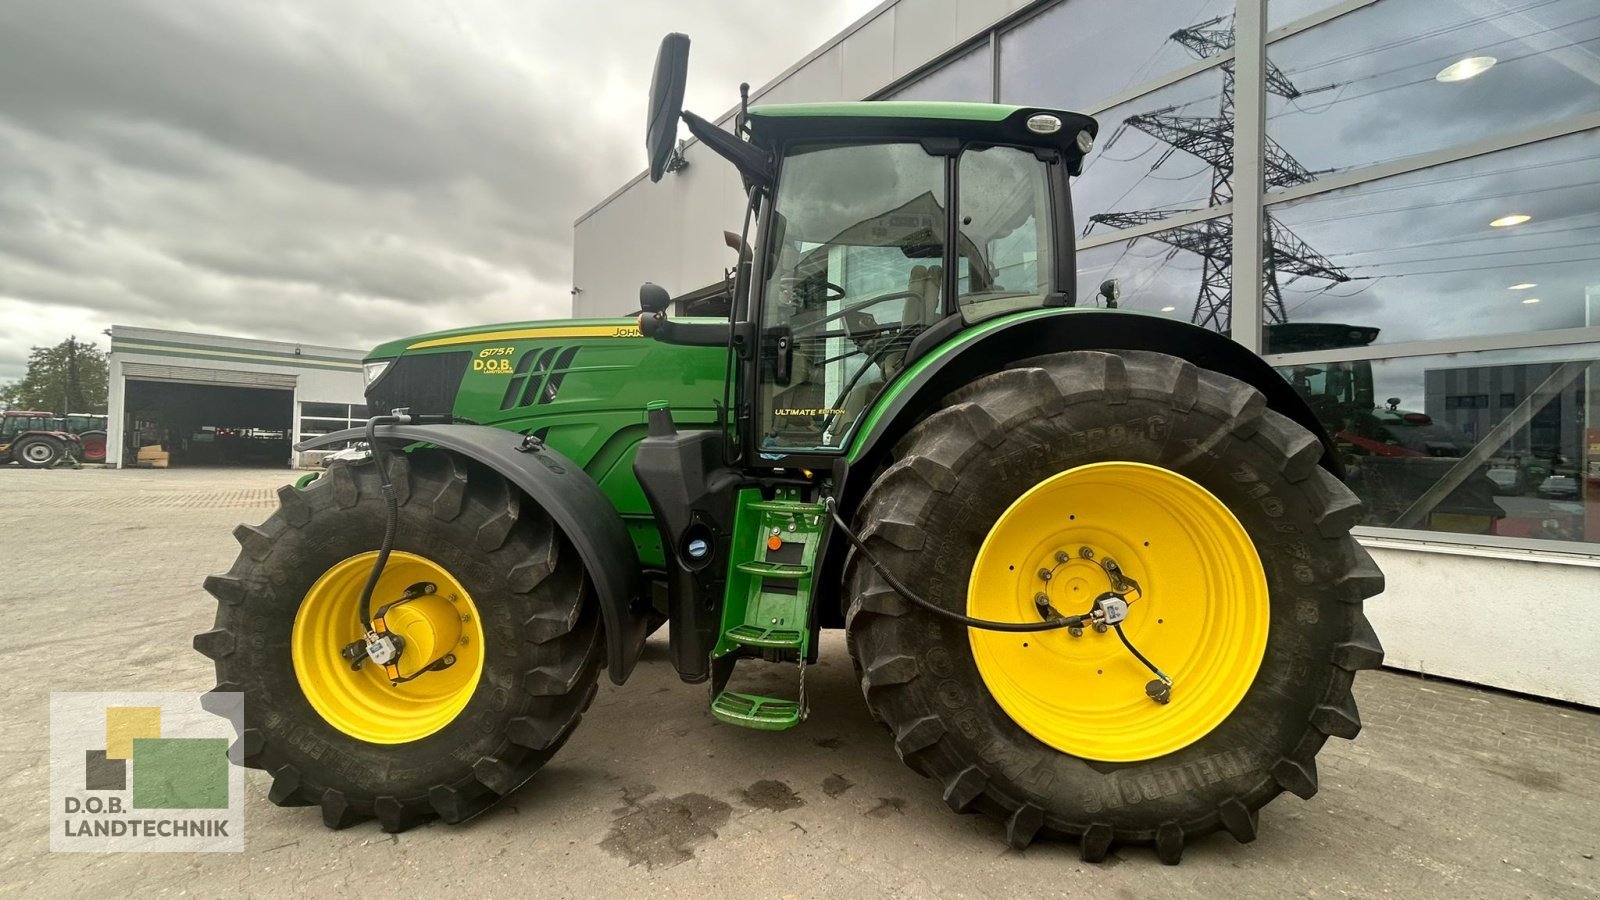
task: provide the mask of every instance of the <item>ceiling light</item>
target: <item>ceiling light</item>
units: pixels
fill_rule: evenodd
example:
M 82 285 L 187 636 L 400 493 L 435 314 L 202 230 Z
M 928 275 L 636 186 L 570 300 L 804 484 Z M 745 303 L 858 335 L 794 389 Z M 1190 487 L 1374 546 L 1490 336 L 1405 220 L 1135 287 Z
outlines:
M 1521 301 L 1524 304 L 1536 304 L 1540 302 L 1540 298 L 1534 297 L 1532 298 L 1527 298 Z
M 1525 282 L 1512 285 L 1507 289 L 1514 290 L 1523 290 L 1530 289 L 1538 285 L 1534 283 Z
M 1487 56 L 1467 57 L 1444 68 L 1435 76 L 1436 80 L 1442 83 L 1449 83 L 1467 80 L 1485 72 L 1495 65 L 1497 61 L 1495 57 Z
M 1175 311 L 1175 306 L 1167 306 L 1161 308 L 1161 312 L 1170 312 Z
M 1519 225 L 1531 220 L 1531 216 L 1524 214 L 1514 214 L 1501 217 L 1494 220 L 1489 223 L 1491 227 L 1505 227 Z

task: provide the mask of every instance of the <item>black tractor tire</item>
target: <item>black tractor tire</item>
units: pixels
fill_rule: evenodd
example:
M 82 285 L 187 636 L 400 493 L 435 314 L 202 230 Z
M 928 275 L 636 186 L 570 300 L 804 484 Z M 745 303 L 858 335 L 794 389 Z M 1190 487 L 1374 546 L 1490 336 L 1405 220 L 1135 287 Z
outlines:
M 66 454 L 66 448 L 62 442 L 54 438 L 46 436 L 22 437 L 11 450 L 12 457 L 18 461 L 21 466 L 29 468 L 49 468 L 60 462 Z
M 528 780 L 567 740 L 595 695 L 604 647 L 599 615 L 581 558 L 546 513 L 489 469 L 444 451 L 424 450 L 385 457 L 400 500 L 396 549 L 425 555 L 447 568 L 475 600 L 485 637 L 483 673 L 465 708 L 443 728 L 421 739 L 399 744 L 368 743 L 334 728 L 315 711 L 298 684 L 291 653 L 291 630 L 301 600 L 319 576 L 341 560 L 379 548 L 386 511 L 373 461 L 336 463 L 302 491 L 289 484 L 279 489 L 280 508 L 260 526 L 240 525 L 234 532 L 243 550 L 228 573 L 207 577 L 204 588 L 219 601 L 214 628 L 194 637 L 194 648 L 215 661 L 217 692 L 243 692 L 245 713 L 240 750 L 244 764 L 272 774 L 271 801 L 281 806 L 319 805 L 325 825 L 340 829 L 375 817 L 385 832 L 400 832 L 434 818 L 459 823 L 483 811 Z
M 918 609 L 899 595 L 855 552 L 846 563 L 847 628 L 869 710 L 892 732 L 899 755 L 912 769 L 939 782 L 945 801 L 957 812 L 983 812 L 1003 823 L 1007 842 L 1021 850 L 1038 836 L 1079 840 L 1084 861 L 1101 862 L 1114 843 L 1152 844 L 1161 862 L 1178 863 L 1187 843 L 1222 828 L 1244 843 L 1256 837 L 1259 809 L 1284 790 L 1309 799 L 1317 790 L 1316 756 L 1328 736 L 1354 739 L 1361 726 L 1351 690 L 1355 671 L 1379 666 L 1383 653 L 1361 603 L 1384 588 L 1382 574 L 1348 532 L 1360 519 L 1361 503 L 1319 464 L 1324 447 L 1307 429 L 1266 408 L 1262 394 L 1249 385 L 1170 356 L 1147 352 L 1071 352 L 1038 357 L 974 381 L 956 392 L 896 445 L 893 463 L 878 476 L 855 515 L 855 525 L 871 553 L 908 587 L 945 608 L 965 613 L 969 574 L 989 528 L 1017 497 L 1042 480 L 1070 468 L 1095 462 L 1134 461 L 1165 467 L 1198 482 L 1233 511 L 1258 549 L 1270 596 L 1270 622 L 1264 658 L 1245 696 L 1220 724 L 1185 748 L 1143 762 L 1115 763 L 1086 760 L 1046 745 L 1018 726 L 991 697 L 974 661 L 966 628 Z

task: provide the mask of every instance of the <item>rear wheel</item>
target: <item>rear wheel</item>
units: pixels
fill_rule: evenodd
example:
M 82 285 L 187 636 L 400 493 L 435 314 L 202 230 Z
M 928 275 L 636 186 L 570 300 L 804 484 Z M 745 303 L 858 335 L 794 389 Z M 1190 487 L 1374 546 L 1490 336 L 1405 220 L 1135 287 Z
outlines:
M 79 434 L 82 450 L 82 461 L 92 463 L 104 463 L 106 458 L 107 437 L 105 431 L 90 431 Z
M 354 670 L 339 650 L 361 638 L 359 598 L 384 530 L 384 503 L 372 461 L 336 464 L 305 489 L 281 488 L 279 510 L 260 527 L 240 526 L 235 533 L 244 549 L 228 574 L 208 577 L 205 588 L 220 601 L 214 629 L 196 636 L 195 647 L 216 662 L 219 690 L 245 693 L 244 764 L 272 773 L 271 801 L 283 806 L 318 805 L 328 826 L 338 829 L 375 816 L 385 831 L 400 831 L 435 817 L 457 823 L 482 811 L 524 782 L 559 749 L 594 696 L 602 655 L 601 628 L 581 561 L 550 518 L 493 472 L 448 453 L 427 450 L 386 458 L 401 501 L 395 549 L 372 596 L 375 611 L 422 583 L 435 590 L 389 609 L 385 624 L 406 641 L 399 662 L 400 685 L 371 661 Z
M 908 435 L 858 511 L 860 533 L 875 556 L 910 587 L 947 609 L 1004 621 L 1041 621 L 1040 598 L 1065 615 L 1081 614 L 1116 583 L 1113 570 L 1134 583 L 1122 634 L 1171 681 L 1169 702 L 1157 702 L 1161 682 L 1112 631 L 1013 633 L 971 630 L 912 608 L 856 555 L 847 565 L 848 626 L 868 705 L 895 735 L 897 751 L 912 768 L 941 782 L 945 799 L 957 811 L 983 811 L 1005 823 L 1007 839 L 1020 849 L 1039 835 L 1080 838 L 1085 860 L 1101 860 L 1114 842 L 1153 843 L 1161 860 L 1175 864 L 1191 839 L 1221 828 L 1245 842 L 1255 838 L 1258 809 L 1285 789 L 1307 798 L 1316 791 L 1315 756 L 1328 736 L 1354 737 L 1360 725 L 1350 688 L 1355 670 L 1377 666 L 1383 655 L 1360 604 L 1382 588 L 1382 575 L 1347 532 L 1359 517 L 1359 501 L 1319 465 L 1323 447 L 1309 432 L 1267 409 L 1260 393 L 1240 382 L 1161 354 L 1077 352 L 1038 358 L 969 384 Z
M 47 468 L 53 466 L 63 458 L 65 451 L 63 444 L 54 438 L 39 436 L 21 438 L 11 453 L 22 466 L 32 468 Z

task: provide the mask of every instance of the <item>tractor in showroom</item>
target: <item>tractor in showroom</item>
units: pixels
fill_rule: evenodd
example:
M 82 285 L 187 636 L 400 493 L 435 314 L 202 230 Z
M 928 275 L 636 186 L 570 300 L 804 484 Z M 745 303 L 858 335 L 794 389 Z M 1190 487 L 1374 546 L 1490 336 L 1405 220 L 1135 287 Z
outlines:
M 729 131 L 681 108 L 689 41 L 669 34 L 655 63 L 646 140 L 652 180 L 669 169 L 678 122 L 740 172 L 747 196 L 728 317 L 674 318 L 666 290 L 646 283 L 637 318 L 520 323 L 434 332 L 378 346 L 364 364 L 371 421 L 300 446 L 369 446 L 303 486 L 280 489 L 280 508 L 260 526 L 240 525 L 238 561 L 204 585 L 219 600 L 214 627 L 193 640 L 218 671 L 217 691 L 245 694 L 242 761 L 271 774 L 273 803 L 314 806 L 334 829 L 373 819 L 386 831 L 471 818 L 523 784 L 562 747 L 595 697 L 600 671 L 620 686 L 632 675 L 648 633 L 666 623 L 669 662 L 683 682 L 709 685 L 709 714 L 729 725 L 782 732 L 807 718 L 805 668 L 816 661 L 822 629 L 842 629 L 868 708 L 906 764 L 930 779 L 951 810 L 991 815 L 1018 849 L 1041 837 L 1078 840 L 1085 860 L 1102 860 L 1114 844 L 1151 844 L 1162 862 L 1178 863 L 1186 844 L 1218 829 L 1250 842 L 1262 807 L 1284 790 L 1309 799 L 1319 786 L 1315 758 L 1328 737 L 1354 738 L 1360 727 L 1351 681 L 1383 658 L 1362 601 L 1383 589 L 1382 573 L 1348 532 L 1361 516 L 1331 443 L 1304 400 L 1261 359 L 1226 337 L 1164 318 L 1089 307 L 1076 291 L 1069 182 L 1092 150 L 1097 123 L 1083 114 L 1032 107 L 914 101 L 742 106 Z M 750 666 L 788 667 L 794 686 L 786 697 L 741 690 Z

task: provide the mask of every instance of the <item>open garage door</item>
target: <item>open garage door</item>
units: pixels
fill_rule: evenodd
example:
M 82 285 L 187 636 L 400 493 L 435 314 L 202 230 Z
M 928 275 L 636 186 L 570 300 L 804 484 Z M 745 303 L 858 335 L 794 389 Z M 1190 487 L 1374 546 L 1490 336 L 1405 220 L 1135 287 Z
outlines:
M 136 465 L 142 448 L 147 461 L 162 460 L 169 466 L 287 466 L 291 464 L 295 376 L 267 373 L 128 363 L 123 366 L 125 385 L 125 464 Z

